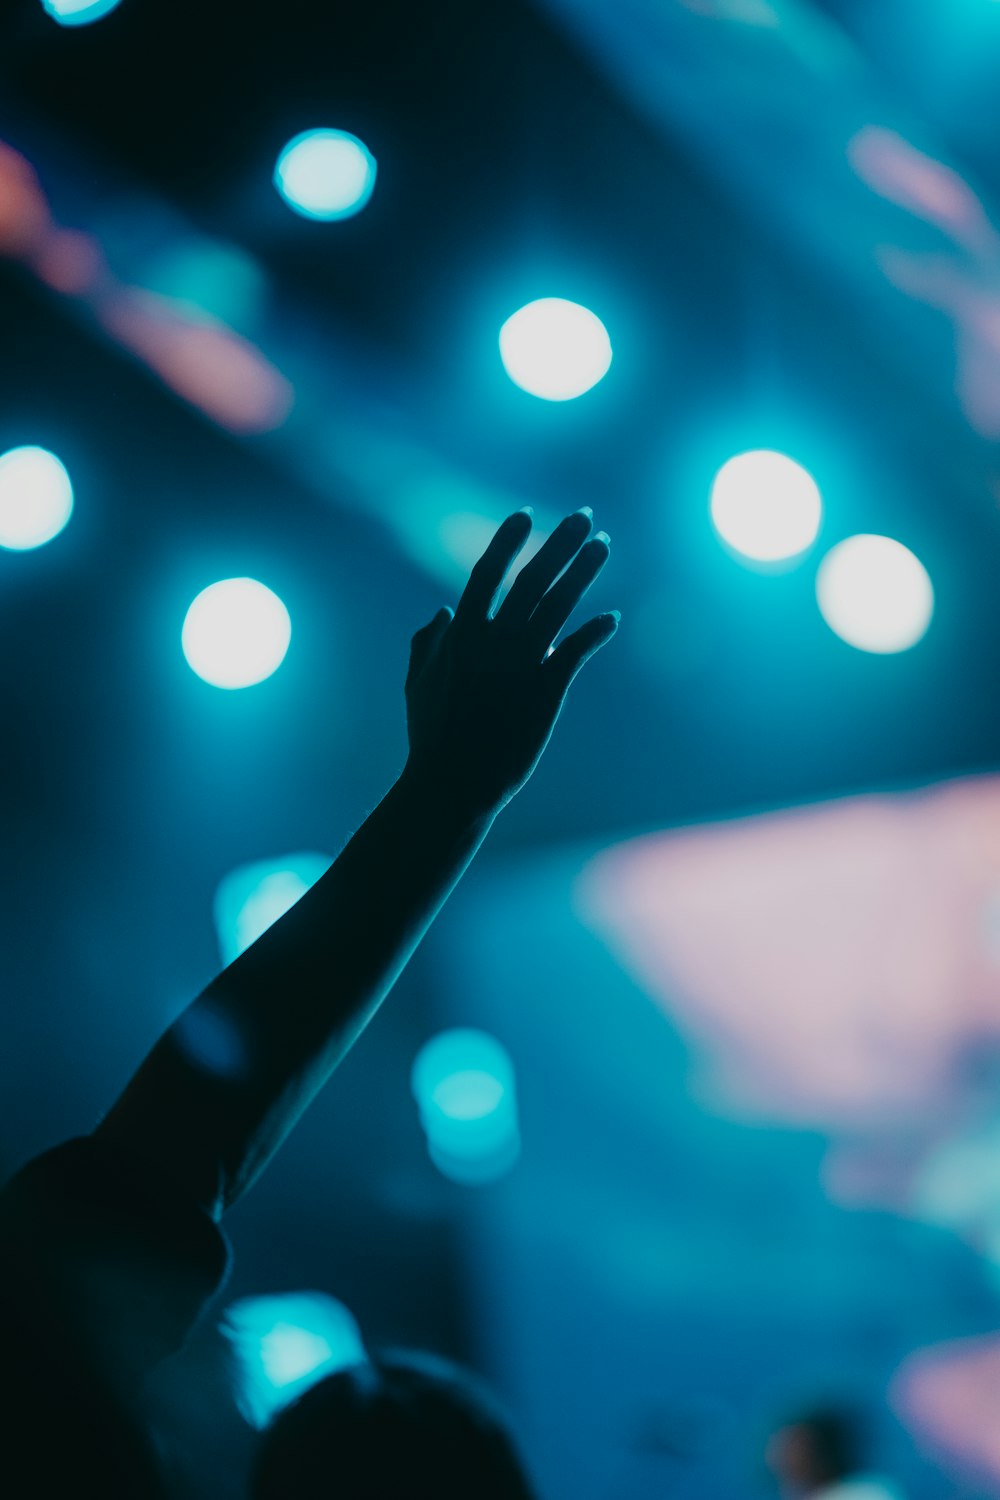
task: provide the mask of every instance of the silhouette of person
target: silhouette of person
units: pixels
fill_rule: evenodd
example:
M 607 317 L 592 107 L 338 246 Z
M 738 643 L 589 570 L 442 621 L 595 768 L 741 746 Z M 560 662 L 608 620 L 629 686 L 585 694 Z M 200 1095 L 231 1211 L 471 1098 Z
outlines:
M 802 1414 L 776 1430 L 768 1443 L 766 1460 L 785 1500 L 902 1500 L 899 1492 L 881 1479 L 867 1473 L 862 1425 L 857 1415 L 845 1409 L 831 1407 Z
M 432 1356 L 409 1353 L 380 1357 L 325 1378 L 285 1409 L 263 1436 L 251 1478 L 251 1500 L 327 1500 L 334 1495 L 343 1500 L 469 1500 L 531 1500 L 532 1494 L 502 1418 L 491 1397 L 463 1371 Z
M 178 1347 L 225 1277 L 230 1252 L 218 1222 L 257 1176 L 374 1014 L 502 810 L 535 770 L 577 671 L 617 630 L 617 614 L 594 617 L 551 649 L 573 610 L 608 561 L 609 543 L 585 509 L 565 518 L 499 601 L 505 580 L 533 525 L 527 508 L 506 518 L 472 572 L 455 612 L 443 608 L 413 638 L 405 686 L 409 753 L 399 778 L 322 879 L 212 983 L 156 1044 L 109 1113 L 90 1135 L 62 1145 L 24 1167 L 0 1194 L 0 1282 L 8 1391 L 2 1397 L 4 1493 L 153 1497 L 160 1493 L 154 1444 L 143 1427 L 136 1397 L 148 1369 Z M 211 1050 L 194 1044 L 206 1029 L 232 1039 L 242 1066 L 218 1071 Z

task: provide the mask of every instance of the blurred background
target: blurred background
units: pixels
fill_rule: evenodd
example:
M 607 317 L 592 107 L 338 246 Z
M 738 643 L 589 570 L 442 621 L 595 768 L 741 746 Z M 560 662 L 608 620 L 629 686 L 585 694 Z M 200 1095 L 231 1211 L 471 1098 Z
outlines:
M 254 1436 L 233 1386 L 293 1387 L 337 1340 L 309 1327 L 309 1308 L 347 1307 L 370 1344 L 428 1346 L 482 1371 L 511 1411 L 543 1498 L 762 1497 L 776 1492 L 762 1459 L 768 1432 L 791 1411 L 846 1400 L 868 1413 L 872 1465 L 915 1500 L 1000 1494 L 1000 810 L 997 630 L 1000 619 L 1000 4 L 987 0 L 486 0 L 476 4 L 7 0 L 0 21 L 0 789 L 0 1169 L 93 1125 L 155 1038 L 214 973 L 314 880 L 399 772 L 405 753 L 402 689 L 410 635 L 457 592 L 502 516 L 530 502 L 542 537 L 566 511 L 589 504 L 613 551 L 585 611 L 622 610 L 621 634 L 579 680 L 537 776 L 508 811 L 386 1007 L 264 1179 L 228 1221 L 237 1263 L 227 1294 L 274 1357 L 235 1374 L 229 1340 L 211 1323 L 157 1379 L 150 1406 L 184 1493 L 235 1498 Z M 266 1298 L 309 1291 L 337 1301 L 282 1314 Z

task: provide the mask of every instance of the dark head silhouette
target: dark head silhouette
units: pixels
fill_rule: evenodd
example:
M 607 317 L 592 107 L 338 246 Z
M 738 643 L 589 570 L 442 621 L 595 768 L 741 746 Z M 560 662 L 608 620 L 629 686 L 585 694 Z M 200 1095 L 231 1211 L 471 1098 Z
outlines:
M 427 1355 L 395 1354 L 351 1367 L 318 1383 L 282 1413 L 263 1436 L 251 1483 L 252 1500 L 470 1500 L 532 1500 L 532 1493 L 502 1419 L 488 1395 L 463 1372 L 443 1361 Z
M 807 1496 L 817 1490 L 857 1474 L 864 1466 L 862 1431 L 858 1417 L 848 1409 L 830 1407 L 799 1414 L 783 1424 L 773 1435 L 768 1446 L 767 1458 L 769 1466 L 786 1493 Z

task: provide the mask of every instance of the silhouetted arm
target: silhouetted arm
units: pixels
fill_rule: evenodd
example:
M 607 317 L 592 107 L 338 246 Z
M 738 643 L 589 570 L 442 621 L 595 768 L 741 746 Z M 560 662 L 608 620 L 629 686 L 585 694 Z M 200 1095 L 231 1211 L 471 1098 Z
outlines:
M 495 607 L 504 580 L 532 529 L 529 513 L 519 511 L 504 522 L 472 573 L 454 615 L 446 608 L 413 638 L 406 686 L 409 756 L 399 779 L 318 883 L 214 981 L 158 1042 L 96 1133 L 124 1143 L 160 1164 L 217 1218 L 255 1178 L 380 1005 L 483 840 L 498 812 L 528 780 L 550 736 L 570 684 L 583 663 L 616 632 L 617 615 L 595 617 L 546 654 L 573 609 L 609 558 L 604 534 L 589 540 L 590 513 L 578 512 L 565 519 Z M 220 1035 L 231 1060 L 224 1071 L 208 1065 L 200 1037 Z

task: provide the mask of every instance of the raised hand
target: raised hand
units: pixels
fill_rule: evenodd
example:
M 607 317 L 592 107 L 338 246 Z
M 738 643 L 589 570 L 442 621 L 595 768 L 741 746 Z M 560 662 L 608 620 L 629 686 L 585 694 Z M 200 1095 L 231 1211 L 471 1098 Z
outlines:
M 573 610 L 609 559 L 609 538 L 601 531 L 591 538 L 592 518 L 588 509 L 566 517 L 516 579 L 499 609 L 496 604 L 505 579 L 531 532 L 531 514 L 525 509 L 506 518 L 473 570 L 455 612 L 445 607 L 413 637 L 405 690 L 410 750 L 407 771 L 453 791 L 470 811 L 489 815 L 505 805 L 528 780 L 546 746 L 570 685 L 583 664 L 616 633 L 618 612 L 596 616 L 550 649 Z

